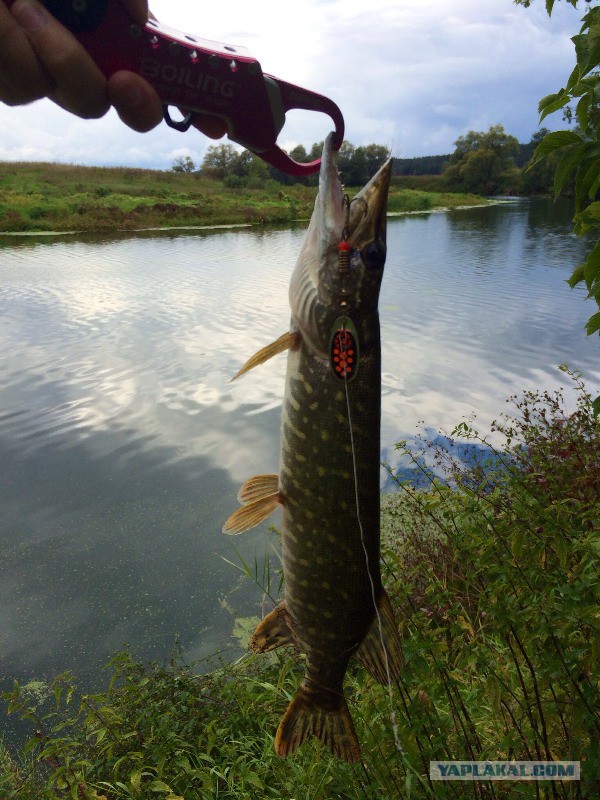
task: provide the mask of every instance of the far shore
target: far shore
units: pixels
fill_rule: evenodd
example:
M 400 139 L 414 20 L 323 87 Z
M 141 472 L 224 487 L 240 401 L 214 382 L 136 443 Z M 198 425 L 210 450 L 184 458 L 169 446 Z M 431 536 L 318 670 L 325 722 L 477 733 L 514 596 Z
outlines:
M 310 219 L 316 191 L 315 187 L 298 184 L 285 185 L 269 180 L 260 185 L 231 188 L 222 182 L 198 173 L 185 174 L 172 171 L 146 170 L 130 168 L 105 168 L 43 163 L 17 163 L 1 162 L 0 167 L 0 234 L 47 234 L 52 235 L 73 233 L 191 229 L 210 229 L 225 226 L 255 226 L 298 223 Z M 476 195 L 407 189 L 391 185 L 388 204 L 389 215 L 461 208 L 487 204 L 486 199 Z

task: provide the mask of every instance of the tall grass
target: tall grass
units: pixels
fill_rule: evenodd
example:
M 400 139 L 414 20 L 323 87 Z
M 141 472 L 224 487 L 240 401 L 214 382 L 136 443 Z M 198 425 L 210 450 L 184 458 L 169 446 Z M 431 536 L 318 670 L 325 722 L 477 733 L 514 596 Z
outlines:
M 451 446 L 398 447 L 429 480 L 425 491 L 401 482 L 398 493 L 383 497 L 383 558 L 385 581 L 400 621 L 406 664 L 392 692 L 402 750 L 395 749 L 388 693 L 357 665 L 352 665 L 345 687 L 364 754 L 361 765 L 338 763 L 313 739 L 285 762 L 273 754 L 273 734 L 302 673 L 301 658 L 293 652 L 243 657 L 237 664 L 216 665 L 204 676 L 175 656 L 167 666 L 137 664 L 126 651 L 116 655 L 110 666 L 112 676 L 106 690 L 90 695 L 81 694 L 72 675 L 62 675 L 48 685 L 35 681 L 5 694 L 8 710 L 31 721 L 32 738 L 20 755 L 0 748 L 0 797 L 23 800 L 69 798 L 193 800 L 200 798 L 347 798 L 449 798 L 540 798 L 592 800 L 600 795 L 597 598 L 599 582 L 600 421 L 593 416 L 590 398 L 579 376 L 573 375 L 578 397 L 575 409 L 567 413 L 561 394 L 529 392 L 513 400 L 514 411 L 495 426 L 506 444 L 495 451 L 463 422 L 454 434 L 481 445 L 466 459 L 457 459 Z M 429 761 L 438 760 L 580 760 L 582 768 L 581 782 L 429 782 Z M 275 595 L 279 575 L 257 561 L 239 567 L 249 578 Z M 239 622 L 240 636 L 246 636 L 252 624 Z
M 188 174 L 171 171 L 93 167 L 59 164 L 0 162 L 0 232 L 47 231 L 95 231 L 134 230 L 153 227 L 283 223 L 310 218 L 317 189 L 297 184 L 284 186 L 272 180 L 266 180 L 259 187 L 233 187 L 221 181 L 196 173 Z M 472 196 L 456 195 L 429 195 L 425 192 L 396 191 L 393 187 L 390 194 L 390 210 L 422 210 L 442 205 L 471 204 L 483 201 Z

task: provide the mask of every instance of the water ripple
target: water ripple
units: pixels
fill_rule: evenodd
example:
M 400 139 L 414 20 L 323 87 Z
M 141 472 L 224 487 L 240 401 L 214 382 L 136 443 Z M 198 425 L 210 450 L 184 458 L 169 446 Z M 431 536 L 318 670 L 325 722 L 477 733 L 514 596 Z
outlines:
M 219 557 L 231 546 L 219 533 L 223 519 L 234 509 L 236 488 L 248 475 L 277 470 L 281 397 L 284 389 L 285 355 L 272 360 L 232 384 L 229 380 L 250 355 L 289 328 L 288 285 L 303 231 L 238 231 L 99 240 L 64 238 L 0 248 L 0 499 L 3 509 L 0 609 L 14 621 L 4 629 L 3 653 L 11 670 L 75 668 L 103 661 L 124 638 L 142 644 L 144 655 L 163 657 L 178 629 L 189 646 L 208 625 L 214 643 L 229 631 L 215 598 L 231 588 L 232 578 Z M 566 361 L 600 385 L 595 342 L 586 338 L 582 327 L 590 312 L 581 292 L 569 292 L 564 282 L 573 264 L 582 260 L 584 243 L 549 225 L 538 204 L 515 203 L 507 207 L 396 218 L 388 224 L 388 256 L 380 306 L 382 330 L 382 441 L 385 449 L 413 434 L 420 419 L 433 429 L 450 428 L 475 411 L 483 429 L 504 410 L 504 398 L 524 388 L 556 386 L 556 364 Z M 260 547 L 265 531 L 256 531 L 239 546 Z M 91 643 L 86 632 L 93 619 L 97 635 Z

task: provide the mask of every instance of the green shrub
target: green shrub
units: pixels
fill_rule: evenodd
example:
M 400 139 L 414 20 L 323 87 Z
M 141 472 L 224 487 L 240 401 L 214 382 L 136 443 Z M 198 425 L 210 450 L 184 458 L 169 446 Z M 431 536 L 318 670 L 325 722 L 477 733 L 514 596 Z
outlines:
M 597 625 L 599 577 L 600 426 L 580 376 L 574 376 L 579 395 L 575 412 L 567 414 L 561 393 L 527 392 L 516 403 L 517 415 L 493 426 L 507 441 L 503 452 L 487 449 L 487 460 L 474 448 L 468 464 L 452 455 L 449 448 L 436 448 L 432 465 L 426 465 L 428 442 L 417 456 L 403 444 L 399 446 L 430 479 L 429 491 L 419 492 L 403 487 L 410 501 L 412 535 L 403 532 L 403 547 L 389 550 L 386 556 L 403 579 L 395 584 L 395 600 L 403 623 L 407 649 L 406 694 L 426 698 L 432 710 L 430 719 L 417 711 L 412 718 L 412 729 L 421 751 L 436 759 L 444 751 L 449 759 L 582 760 L 583 779 L 574 796 L 597 797 L 600 769 L 598 667 L 599 642 Z M 472 428 L 463 423 L 453 433 L 486 445 Z M 572 791 L 559 784 L 552 787 L 552 797 L 570 797 Z M 423 538 L 413 533 L 433 527 L 436 533 Z M 441 750 L 429 746 L 433 740 Z
M 244 659 L 201 675 L 175 658 L 166 666 L 137 664 L 127 652 L 116 654 L 107 691 L 80 695 L 71 675 L 58 676 L 49 686 L 37 680 L 4 694 L 9 710 L 30 721 L 35 732 L 19 757 L 0 747 L 0 796 L 9 800 L 80 800 L 246 798 L 380 800 L 391 798 L 540 798 L 592 800 L 600 795 L 597 596 L 599 585 L 600 420 L 594 417 L 591 400 L 579 376 L 572 375 L 577 391 L 577 409 L 567 414 L 561 393 L 527 392 L 516 402 L 516 415 L 493 425 L 506 444 L 495 450 L 464 422 L 452 433 L 474 447 L 468 449 L 424 441 L 421 447 L 397 446 L 429 480 L 424 491 L 402 482 L 399 494 L 383 496 L 382 550 L 385 582 L 395 606 L 404 643 L 405 668 L 391 695 L 357 665 L 351 665 L 345 688 L 363 750 L 362 765 L 338 763 L 314 739 L 288 760 L 279 759 L 272 748 L 276 726 L 302 674 L 301 658 L 292 652 Z M 429 783 L 429 761 L 442 760 L 581 760 L 582 779 L 579 783 L 469 782 Z M 274 590 L 279 575 L 243 562 L 240 570 L 268 591 Z M 254 622 L 246 619 L 235 626 L 246 637 Z M 396 750 L 394 726 L 404 749 Z

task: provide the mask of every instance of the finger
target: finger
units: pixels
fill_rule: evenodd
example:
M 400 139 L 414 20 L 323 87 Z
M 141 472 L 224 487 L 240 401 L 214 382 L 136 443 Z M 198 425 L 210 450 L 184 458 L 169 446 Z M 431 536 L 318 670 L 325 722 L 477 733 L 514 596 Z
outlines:
M 0 100 L 10 105 L 15 105 L 29 103 L 46 95 L 53 85 L 52 81 L 35 54 L 24 32 L 13 17 L 4 3 L 0 2 Z
M 109 80 L 107 88 L 110 101 L 115 108 L 122 121 L 131 128 L 139 132 L 147 132 L 160 123 L 163 118 L 162 103 L 154 88 L 137 74 L 125 71 L 120 71 L 113 74 Z
M 147 22 L 149 14 L 148 13 L 148 4 L 147 0 L 121 0 L 122 3 L 125 9 L 128 13 L 138 24 L 143 25 Z
M 228 129 L 227 123 L 222 118 L 210 115 L 195 114 L 193 119 L 192 124 L 205 135 L 213 139 L 218 139 L 222 137 L 227 133 Z
M 47 94 L 53 100 L 67 110 L 83 118 L 93 118 L 102 116 L 109 108 L 105 78 L 90 56 L 71 34 L 36 0 L 18 0 L 12 7 L 13 17 L 22 29 L 41 63 L 54 82 L 55 88 Z

